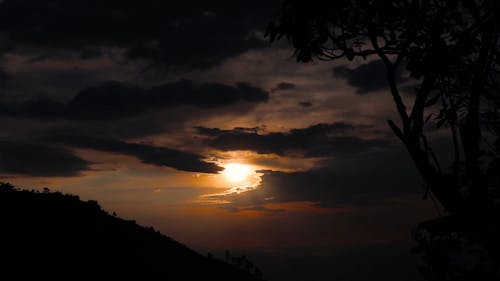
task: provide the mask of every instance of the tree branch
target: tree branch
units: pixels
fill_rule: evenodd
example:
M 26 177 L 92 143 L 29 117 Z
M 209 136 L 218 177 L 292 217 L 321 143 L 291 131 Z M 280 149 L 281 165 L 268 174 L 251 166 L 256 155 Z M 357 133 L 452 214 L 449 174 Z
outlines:
M 379 46 L 376 38 L 373 34 L 373 32 L 369 32 L 370 41 L 374 49 L 387 67 L 387 75 L 386 75 L 390 88 L 393 99 L 395 103 L 402 122 L 403 124 L 403 128 L 404 134 L 408 134 L 410 124 L 407 112 L 406 111 L 406 107 L 402 99 L 398 89 L 397 84 L 395 80 L 395 67 L 388 57 L 382 50 Z

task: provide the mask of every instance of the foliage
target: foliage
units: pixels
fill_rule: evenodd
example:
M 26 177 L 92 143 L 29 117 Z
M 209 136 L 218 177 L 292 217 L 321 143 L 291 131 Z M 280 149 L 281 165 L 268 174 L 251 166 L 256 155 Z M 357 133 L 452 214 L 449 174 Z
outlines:
M 2 251 L 2 275 L 13 276 L 20 280 L 35 278 L 53 280 L 65 280 L 77 278 L 93 280 L 97 276 L 113 280 L 123 279 L 156 280 L 159 276 L 169 280 L 263 280 L 236 267 L 214 259 L 209 259 L 193 251 L 182 244 L 162 234 L 151 227 L 143 227 L 132 221 L 119 218 L 105 212 L 95 200 L 82 201 L 76 196 L 55 192 L 45 189 L 41 192 L 21 190 L 8 183 L 0 183 L 0 247 Z
M 262 279 L 262 273 L 260 269 L 244 255 L 240 256 L 233 256 L 229 250 L 225 250 L 225 262 L 243 270 L 253 275 L 258 279 Z
M 422 245 L 435 239 L 442 241 L 475 241 L 496 266 L 500 266 L 498 239 L 491 238 L 491 233 L 499 233 L 500 157 L 500 85 L 499 81 L 500 59 L 500 2 L 493 0 L 396 0 L 384 1 L 370 0 L 310 1 L 290 0 L 284 2 L 281 15 L 268 26 L 267 35 L 272 42 L 284 38 L 294 47 L 297 61 L 308 62 L 314 59 L 327 60 L 347 59 L 351 61 L 357 58 L 366 59 L 373 57 L 380 59 L 386 67 L 387 81 L 400 119 L 399 126 L 394 120 L 388 120 L 388 124 L 407 149 L 426 186 L 425 198 L 430 194 L 443 206 L 451 220 L 436 219 L 432 225 L 444 224 L 449 232 L 439 233 L 427 228 L 428 222 L 421 223 L 417 228 L 415 237 Z M 425 130 L 426 124 L 434 122 L 439 131 L 447 129 L 454 156 L 451 163 L 443 165 L 435 155 L 428 139 L 429 133 Z M 404 103 L 396 75 L 403 67 L 417 85 L 411 104 Z M 444 268 L 436 265 L 430 267 L 439 271 Z M 433 247 L 424 247 L 430 253 Z M 479 259 L 479 263 L 484 264 L 484 260 Z M 435 246 L 443 243 L 430 243 Z

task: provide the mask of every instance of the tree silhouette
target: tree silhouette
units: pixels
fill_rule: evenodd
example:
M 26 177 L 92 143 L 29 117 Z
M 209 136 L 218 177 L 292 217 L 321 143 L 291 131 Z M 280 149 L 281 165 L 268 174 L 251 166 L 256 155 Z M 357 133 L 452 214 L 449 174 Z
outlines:
M 111 215 L 102 209 L 96 201 L 81 201 L 77 196 L 50 191 L 38 192 L 18 189 L 8 183 L 0 182 L 0 245 L 2 257 L 1 272 L 3 276 L 15 276 L 19 280 L 30 280 L 34 277 L 44 280 L 66 280 L 75 275 L 90 280 L 96 276 L 103 276 L 113 280 L 129 279 L 136 280 L 157 280 L 159 275 L 169 280 L 230 280 L 255 281 L 262 280 L 261 276 L 216 259 L 210 255 L 206 257 L 195 252 L 184 245 L 150 227 L 141 226 L 131 220 L 126 220 Z
M 500 60 L 500 2 L 493 0 L 391 0 L 383 1 L 369 0 L 309 1 L 289 0 L 284 3 L 280 16 L 268 26 L 267 34 L 271 42 L 284 38 L 294 47 L 297 61 L 308 62 L 314 59 L 325 60 L 379 58 L 385 66 L 387 82 L 400 119 L 398 124 L 393 120 L 388 120 L 389 126 L 405 146 L 426 186 L 424 197 L 433 196 L 446 211 L 446 216 L 432 221 L 420 223 L 415 232 L 415 237 L 426 253 L 436 253 L 431 246 L 445 247 L 435 241 L 460 242 L 464 246 L 464 240 L 477 242 L 488 255 L 489 262 L 499 265 L 499 255 L 500 213 L 498 203 L 500 198 L 499 163 L 500 155 L 499 130 L 500 85 L 498 77 Z M 446 128 L 452 147 L 453 161 L 444 166 L 434 153 L 425 129 L 427 124 L 433 122 L 441 131 Z M 416 85 L 412 103 L 405 102 L 400 91 L 401 85 L 396 77 L 404 68 Z M 458 273 L 449 274 L 455 267 L 448 267 L 445 271 L 448 277 Z M 438 271 L 445 267 L 431 266 Z M 447 280 L 441 275 L 440 280 Z

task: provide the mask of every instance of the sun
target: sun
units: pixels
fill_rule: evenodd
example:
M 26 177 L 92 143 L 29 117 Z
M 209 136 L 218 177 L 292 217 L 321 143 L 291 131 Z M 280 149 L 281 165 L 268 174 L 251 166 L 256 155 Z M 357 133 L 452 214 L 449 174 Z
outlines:
M 248 179 L 252 172 L 252 170 L 249 165 L 235 163 L 231 163 L 224 166 L 226 169 L 222 172 L 228 181 L 235 183 L 241 182 L 247 179 Z

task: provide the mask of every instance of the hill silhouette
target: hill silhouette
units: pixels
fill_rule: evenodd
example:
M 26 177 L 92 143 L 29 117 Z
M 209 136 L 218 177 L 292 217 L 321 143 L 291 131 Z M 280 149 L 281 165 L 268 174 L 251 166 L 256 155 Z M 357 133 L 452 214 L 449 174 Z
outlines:
M 261 280 L 260 278 L 236 267 L 213 258 L 202 256 L 180 243 L 151 228 L 142 227 L 133 221 L 128 221 L 109 214 L 103 210 L 96 201 L 81 201 L 78 196 L 63 194 L 59 192 L 50 192 L 47 188 L 43 192 L 19 190 L 7 183 L 0 183 L 0 271 L 2 276 L 14 276 L 13 280 L 23 280 L 28 277 L 44 278 L 41 280 L 68 280 L 84 278 L 117 280 L 121 278 L 147 280 L 156 279 L 171 280 Z

